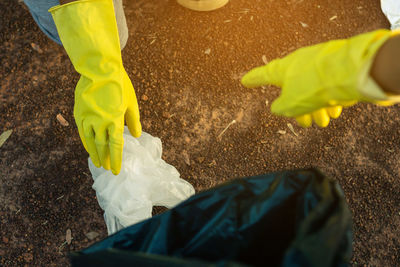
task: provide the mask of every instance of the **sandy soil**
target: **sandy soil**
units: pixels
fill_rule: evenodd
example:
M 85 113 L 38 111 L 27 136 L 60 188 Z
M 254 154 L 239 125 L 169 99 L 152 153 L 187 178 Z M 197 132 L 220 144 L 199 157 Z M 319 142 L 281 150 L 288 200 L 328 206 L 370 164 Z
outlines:
M 257 1 L 233 0 L 225 7 L 214 12 L 198 13 L 182 8 L 172 0 L 139 0 L 126 2 L 126 12 L 130 34 L 127 47 L 123 51 L 124 65 L 134 84 L 139 101 L 144 130 L 162 139 L 165 160 L 176 167 L 184 178 L 194 185 L 198 192 L 235 177 L 243 177 L 279 170 L 315 166 L 341 183 L 354 217 L 354 247 L 353 266 L 395 266 L 400 264 L 400 106 L 385 108 L 362 104 L 346 109 L 342 116 L 325 129 L 301 129 L 291 120 L 274 116 L 269 110 L 269 105 L 279 94 L 279 88 L 270 87 L 248 90 L 239 85 L 240 76 L 253 67 L 263 64 L 263 58 L 269 60 L 283 56 L 300 47 L 332 39 L 349 37 L 359 33 L 389 26 L 380 9 L 379 0 Z M 67 252 L 81 249 L 107 236 L 101 210 L 98 206 L 87 164 L 87 155 L 81 144 L 73 118 L 73 91 L 79 76 L 74 70 L 64 50 L 41 33 L 21 1 L 3 0 L 0 4 L 0 133 L 12 128 L 13 134 L 0 149 L 0 263 L 5 266 L 64 266 L 68 264 Z M 55 118 L 59 113 L 69 122 L 69 126 L 62 126 Z M 70 245 L 64 244 L 67 229 L 71 230 L 73 239 Z M 238 121 L 226 130 L 222 137 L 217 138 L 233 119 Z M 289 130 L 287 123 L 292 124 L 298 137 Z M 86 235 L 93 231 L 97 237 Z

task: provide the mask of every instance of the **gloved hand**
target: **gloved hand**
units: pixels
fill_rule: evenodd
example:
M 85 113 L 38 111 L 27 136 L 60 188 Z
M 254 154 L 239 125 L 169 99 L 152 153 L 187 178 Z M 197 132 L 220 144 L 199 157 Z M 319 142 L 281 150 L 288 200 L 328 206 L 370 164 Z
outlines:
M 272 84 L 282 88 L 281 96 L 272 103 L 271 111 L 276 114 L 295 118 L 302 127 L 310 127 L 313 119 L 319 127 L 325 127 L 329 124 L 330 118 L 336 118 L 340 116 L 343 106 L 349 106 L 361 101 L 372 102 L 376 103 L 388 100 L 388 96 L 377 86 L 369 75 L 369 71 L 375 54 L 383 44 L 393 33 L 387 30 L 378 30 L 370 33 L 363 34 L 344 40 L 336 40 L 302 48 L 281 59 L 277 59 L 264 66 L 253 69 L 242 78 L 242 84 L 247 87 L 255 87 L 263 85 Z
M 85 1 L 78 1 L 63 5 L 54 7 L 49 10 L 52 14 L 61 40 L 75 68 L 82 75 L 75 89 L 75 101 L 74 114 L 80 137 L 94 164 L 98 167 L 102 166 L 116 175 L 120 172 L 122 156 L 124 123 L 125 119 L 132 136 L 137 137 L 141 135 L 141 128 L 138 104 L 132 84 L 123 66 L 122 61 L 118 33 L 112 0 L 87 0 Z

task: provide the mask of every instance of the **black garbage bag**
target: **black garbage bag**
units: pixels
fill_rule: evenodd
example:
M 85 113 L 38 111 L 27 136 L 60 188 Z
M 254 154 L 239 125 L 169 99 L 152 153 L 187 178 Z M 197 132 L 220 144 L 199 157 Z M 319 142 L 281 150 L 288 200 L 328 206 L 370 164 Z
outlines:
M 352 242 L 351 214 L 348 208 L 342 191 L 338 183 L 326 177 L 317 170 L 306 170 L 284 171 L 253 177 L 234 180 L 193 196 L 174 208 L 154 217 L 124 229 L 80 252 L 71 254 L 72 266 L 319 266 L 346 266 L 351 258 Z

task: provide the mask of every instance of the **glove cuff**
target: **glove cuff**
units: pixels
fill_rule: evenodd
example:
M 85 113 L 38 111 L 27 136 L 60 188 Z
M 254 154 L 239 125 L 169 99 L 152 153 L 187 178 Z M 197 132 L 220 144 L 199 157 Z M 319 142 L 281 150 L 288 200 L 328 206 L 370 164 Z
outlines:
M 375 56 L 379 49 L 384 43 L 383 42 L 376 51 L 374 56 L 369 59 L 362 68 L 359 76 L 359 80 L 358 84 L 357 89 L 364 98 L 365 101 L 372 102 L 383 101 L 400 102 L 400 95 L 391 95 L 385 92 L 371 76 L 370 71 L 373 63 L 375 59 Z M 390 32 L 390 36 L 388 39 L 396 35 L 400 35 L 400 30 Z
M 122 67 L 122 61 L 120 49 L 118 31 L 113 4 L 112 0 L 85 0 L 81 1 L 77 1 L 54 7 L 49 10 L 51 12 L 63 45 L 75 68 L 81 75 L 89 76 L 93 72 L 100 73 L 104 76 L 114 72 L 119 72 Z

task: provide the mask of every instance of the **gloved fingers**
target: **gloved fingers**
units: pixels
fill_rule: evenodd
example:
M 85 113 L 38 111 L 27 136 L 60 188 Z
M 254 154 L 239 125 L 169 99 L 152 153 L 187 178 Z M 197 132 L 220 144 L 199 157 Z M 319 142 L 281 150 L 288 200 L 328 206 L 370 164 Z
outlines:
M 295 118 L 298 124 L 302 127 L 307 128 L 311 126 L 312 124 L 312 120 L 314 120 L 317 125 L 321 127 L 327 127 L 330 121 L 330 118 L 338 118 L 340 115 L 342 111 L 342 106 L 335 106 L 333 107 L 329 107 L 320 109 L 311 113 L 312 114 L 306 114 L 299 116 Z
M 282 59 L 276 59 L 267 64 L 267 65 L 254 68 L 242 77 L 241 82 L 244 86 L 250 88 L 271 84 L 281 87 L 282 86 L 285 73 L 285 69 L 283 68 L 281 63 Z
M 140 121 L 140 116 L 138 104 L 135 92 L 132 83 L 127 74 L 126 73 L 124 80 L 124 86 L 127 91 L 128 89 L 129 97 L 127 98 L 128 104 L 127 109 L 125 113 L 125 120 L 127 125 L 130 132 L 133 137 L 140 137 L 142 131 L 142 127 Z
M 123 139 L 123 128 L 114 129 L 112 128 L 108 130 L 109 138 L 109 144 L 108 144 L 110 159 L 110 164 L 111 170 L 114 175 L 118 175 L 120 172 L 122 163 L 123 147 L 124 142 Z M 117 130 L 120 129 L 122 130 Z
M 135 106 L 131 107 L 128 107 L 127 112 L 126 110 L 125 117 L 126 123 L 131 134 L 133 136 L 137 138 L 141 136 L 142 128 L 140 121 L 139 108 L 138 110 L 137 104 L 135 108 Z
M 110 170 L 110 153 L 108 144 L 97 144 L 97 149 L 99 157 L 101 164 L 102 167 L 107 170 Z
M 110 162 L 111 166 L 111 170 L 114 175 L 118 175 L 120 172 L 122 163 L 123 147 L 123 143 L 117 143 L 111 142 L 109 143 L 110 157 L 111 157 Z
M 328 107 L 327 110 L 328 114 L 330 117 L 335 119 L 339 117 L 342 111 L 342 106 L 335 106 L 333 107 Z
M 104 129 L 98 129 L 95 133 L 95 142 L 98 156 L 102 167 L 107 170 L 110 170 L 110 156 L 109 141 L 109 137 L 107 131 Z
M 312 118 L 310 114 L 304 114 L 306 115 L 302 115 L 295 118 L 297 122 L 301 127 L 306 128 L 310 127 L 312 124 Z
M 324 108 L 323 108 L 316 111 L 312 112 L 312 115 L 311 115 L 316 124 L 320 127 L 327 127 L 330 121 L 330 118 L 326 109 Z
M 99 158 L 99 156 L 97 152 L 97 147 L 95 143 L 95 133 L 91 125 L 83 123 L 83 133 L 81 136 L 82 141 L 85 145 L 86 143 L 86 149 L 93 163 L 97 168 L 101 167 L 101 162 Z M 84 139 L 82 139 L 82 136 L 83 136 Z

